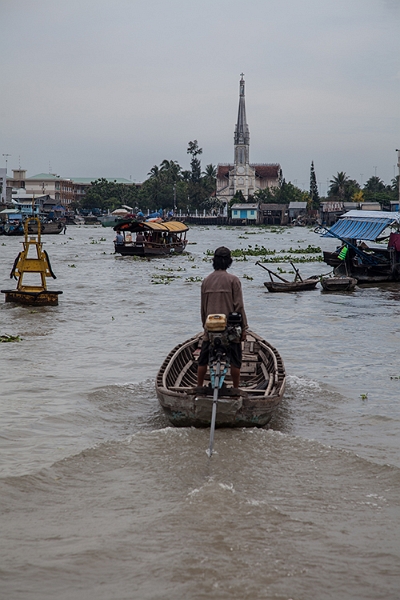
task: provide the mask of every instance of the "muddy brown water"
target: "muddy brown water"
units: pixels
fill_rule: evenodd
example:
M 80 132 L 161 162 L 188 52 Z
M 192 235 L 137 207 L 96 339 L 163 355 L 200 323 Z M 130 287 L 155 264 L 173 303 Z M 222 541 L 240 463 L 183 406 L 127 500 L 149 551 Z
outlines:
M 335 245 L 304 228 L 278 230 L 191 227 L 187 255 L 167 259 L 137 260 L 112 254 L 114 232 L 106 227 L 68 227 L 66 234 L 43 237 L 57 279 L 48 286 L 63 290 L 58 307 L 29 308 L 0 303 L 0 334 L 20 335 L 21 342 L 0 344 L 1 384 L 1 479 L 0 597 L 8 600 L 133 599 L 330 599 L 399 599 L 400 579 L 400 410 L 399 318 L 400 283 L 356 289 L 353 293 L 325 294 L 318 289 L 294 294 L 270 294 L 263 285 L 268 274 L 255 264 L 257 257 L 235 262 L 231 270 L 241 278 L 250 327 L 277 347 L 284 359 L 288 378 L 287 391 L 270 429 L 216 430 L 213 459 L 207 459 L 208 430 L 170 428 L 158 405 L 154 389 L 155 374 L 170 348 L 200 330 L 199 305 L 200 279 L 211 271 L 204 252 L 221 244 L 234 248 L 260 245 L 281 250 L 318 245 L 330 250 Z M 9 274 L 22 238 L 0 237 L 0 289 L 10 289 Z M 330 269 L 323 263 L 300 264 L 302 275 L 326 273 Z

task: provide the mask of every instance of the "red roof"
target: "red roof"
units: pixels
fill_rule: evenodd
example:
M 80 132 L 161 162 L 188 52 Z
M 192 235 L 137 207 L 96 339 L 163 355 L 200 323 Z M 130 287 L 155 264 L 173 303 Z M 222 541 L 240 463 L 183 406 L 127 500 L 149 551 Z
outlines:
M 233 169 L 234 165 L 232 164 L 227 164 L 223 165 L 219 164 L 218 166 L 217 173 L 217 177 L 220 178 L 225 176 Z
M 251 164 L 250 166 L 254 168 L 256 173 L 256 177 L 272 179 L 279 178 L 281 174 L 281 168 L 279 164 Z
M 249 164 L 255 171 L 257 177 L 262 178 L 275 179 L 279 179 L 281 175 L 281 166 L 278 164 Z M 234 168 L 234 164 L 219 164 L 217 171 L 217 177 L 219 178 L 226 177 L 230 171 Z

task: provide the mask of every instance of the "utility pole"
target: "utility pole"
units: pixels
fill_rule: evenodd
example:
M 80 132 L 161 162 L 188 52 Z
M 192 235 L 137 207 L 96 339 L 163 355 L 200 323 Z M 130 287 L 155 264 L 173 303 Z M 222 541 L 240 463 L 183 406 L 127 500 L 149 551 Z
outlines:
M 7 174 L 7 169 L 8 157 L 12 155 L 10 154 L 4 153 L 1 155 L 5 157 L 6 167 L 6 176 Z

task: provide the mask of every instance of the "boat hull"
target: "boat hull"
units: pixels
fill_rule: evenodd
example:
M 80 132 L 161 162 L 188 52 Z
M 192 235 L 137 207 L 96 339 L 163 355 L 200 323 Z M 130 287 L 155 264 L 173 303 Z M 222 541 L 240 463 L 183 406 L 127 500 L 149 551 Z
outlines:
M 223 386 L 219 393 L 216 418 L 216 427 L 263 427 L 268 424 L 281 401 L 284 393 L 286 380 L 283 361 L 275 348 L 254 333 L 249 331 L 243 346 L 243 358 L 240 387 L 236 390 L 230 388 L 227 380 L 227 387 Z M 200 334 L 173 349 L 160 368 L 156 381 L 156 391 L 159 402 L 171 424 L 178 427 L 209 427 L 211 422 L 213 391 L 210 384 L 200 391 L 196 389 L 197 363 L 196 354 L 201 344 L 202 334 Z M 210 378 L 208 373 L 205 382 Z
M 62 233 L 65 229 L 65 224 L 62 222 L 41 222 L 40 226 L 40 230 L 41 234 L 47 234 L 45 235 L 54 234 L 58 234 Z M 38 227 L 36 222 L 30 222 L 28 226 L 28 234 L 38 234 Z
M 264 282 L 265 287 L 267 288 L 269 292 L 293 292 L 310 290 L 315 289 L 319 281 L 319 278 L 311 278 L 313 279 L 304 280 L 301 282 L 278 282 L 270 281 Z
M 115 245 L 115 252 L 120 254 L 123 256 L 136 256 L 151 257 L 181 254 L 185 248 L 185 244 L 170 246 L 166 245 L 152 246 L 129 244 L 123 245 Z
M 326 278 L 321 278 L 321 285 L 324 291 L 353 291 L 357 283 L 357 279 L 350 277 L 330 277 Z
M 5 294 L 5 302 L 12 302 L 18 304 L 30 306 L 58 306 L 58 296 L 64 292 L 60 291 L 51 291 L 47 290 L 39 292 L 30 292 L 15 290 L 2 290 L 0 292 Z

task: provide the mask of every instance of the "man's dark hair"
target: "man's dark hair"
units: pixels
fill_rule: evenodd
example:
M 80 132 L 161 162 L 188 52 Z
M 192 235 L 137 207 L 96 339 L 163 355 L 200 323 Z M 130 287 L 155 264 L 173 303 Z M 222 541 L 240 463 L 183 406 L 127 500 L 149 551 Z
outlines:
M 224 256 L 214 255 L 213 260 L 213 266 L 214 270 L 227 270 L 231 265 L 233 261 L 232 260 L 231 256 Z

